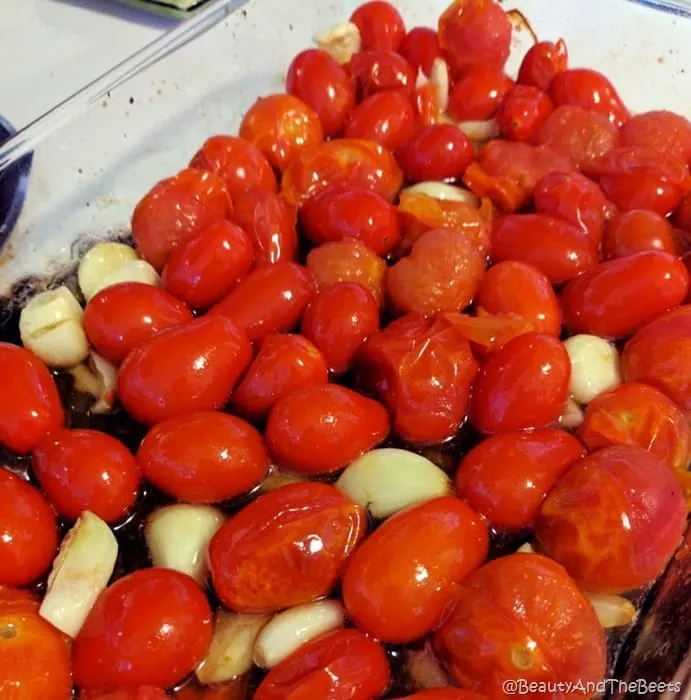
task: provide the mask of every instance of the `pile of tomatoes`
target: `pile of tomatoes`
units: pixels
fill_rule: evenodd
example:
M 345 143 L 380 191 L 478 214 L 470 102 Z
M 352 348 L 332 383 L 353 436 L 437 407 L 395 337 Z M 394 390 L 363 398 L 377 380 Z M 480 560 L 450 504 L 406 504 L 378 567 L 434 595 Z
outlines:
M 504 680 L 596 683 L 607 674 L 606 634 L 591 602 L 593 594 L 622 594 L 644 587 L 660 575 L 682 540 L 691 490 L 687 468 L 691 449 L 691 313 L 687 251 L 691 245 L 691 123 L 665 110 L 631 115 L 608 79 L 595 70 L 569 67 L 566 43 L 541 41 L 528 50 L 515 80 L 505 73 L 512 31 L 511 19 L 494 0 L 457 0 L 441 15 L 437 28 L 408 28 L 392 4 L 373 0 L 291 62 L 284 93 L 261 97 L 247 112 L 236 135 L 210 137 L 183 171 L 155 185 L 137 205 L 131 221 L 136 253 L 160 274 L 160 286 L 129 281 L 107 286 L 87 301 L 82 325 L 92 351 L 116 368 L 118 408 L 143 428 L 135 455 L 112 433 L 71 427 L 54 376 L 39 358 L 17 345 L 0 342 L 0 446 L 30 458 L 29 480 L 0 468 L 0 699 L 64 700 L 135 700 L 254 697 L 258 700 L 362 700 L 401 696 L 392 686 L 391 645 L 411 645 L 435 664 L 434 689 L 410 689 L 418 700 L 501 698 Z M 65 529 L 88 510 L 113 528 L 146 519 L 138 510 L 144 490 L 170 502 L 217 505 L 228 517 L 207 544 L 208 582 L 161 566 L 119 570 L 71 640 L 39 615 L 40 595 Z M 326 597 L 343 601 L 345 625 L 300 644 L 249 689 L 241 678 L 215 688 L 181 684 L 207 656 L 214 634 L 214 607 L 242 615 L 271 615 Z M 374 518 L 375 506 L 405 486 L 408 466 L 388 450 L 390 483 L 379 484 L 360 503 L 337 477 L 374 448 L 391 446 L 430 456 L 442 450 L 454 455 L 446 492 L 428 499 L 420 494 Z M 489 546 L 495 532 L 531 541 L 533 550 L 495 557 Z M 606 347 L 613 379 L 600 386 L 598 354 L 579 355 L 579 347 Z M 594 389 L 579 401 L 575 384 Z

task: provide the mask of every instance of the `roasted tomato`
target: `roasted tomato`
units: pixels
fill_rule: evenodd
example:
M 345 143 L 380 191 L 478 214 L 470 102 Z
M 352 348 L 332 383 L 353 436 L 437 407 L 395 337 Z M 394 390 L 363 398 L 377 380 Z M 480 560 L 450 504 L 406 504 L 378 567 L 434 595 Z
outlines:
M 456 313 L 445 313 L 444 318 L 448 321 L 469 341 L 474 352 L 481 357 L 499 349 L 518 336 L 533 332 L 535 328 L 529 321 L 514 314 L 503 314 L 493 315 L 478 307 L 476 316 Z
M 653 211 L 645 210 L 630 210 L 610 220 L 605 229 L 603 240 L 603 252 L 607 258 L 617 258 L 630 256 L 640 252 L 652 250 L 662 251 L 674 255 L 681 255 L 681 244 L 675 235 L 674 230 L 668 220 Z
M 224 605 L 237 612 L 268 613 L 310 601 L 325 595 L 330 591 L 342 573 L 346 561 L 364 536 L 366 529 L 366 512 L 333 486 L 316 482 L 305 482 L 281 487 L 258 498 L 229 519 L 214 536 L 209 546 L 209 562 L 214 588 Z
M 550 557 L 562 564 L 582 587 L 595 591 L 618 592 L 636 589 L 652 581 L 662 571 L 681 541 L 686 524 L 686 509 L 679 485 L 668 466 L 646 451 L 630 446 L 616 446 L 602 449 L 578 461 L 561 477 L 544 502 L 534 530 L 542 550 Z
M 674 160 L 680 160 L 688 164 L 691 160 L 691 122 L 683 116 L 664 110 L 657 110 L 634 115 L 623 125 L 620 131 L 622 146 L 640 146 L 652 149 L 664 157 Z
M 154 186 L 135 207 L 131 222 L 132 234 L 136 249 L 143 258 L 159 271 L 163 268 L 170 252 L 180 244 L 218 221 L 229 218 L 232 212 L 232 203 L 224 179 L 212 172 L 189 168 L 170 178 L 163 180 Z
M 429 78 L 435 60 L 442 57 L 442 53 L 437 32 L 434 29 L 426 27 L 415 27 L 408 32 L 401 44 L 398 51 L 408 62 L 416 73 L 420 70 Z
M 507 530 L 519 530 L 531 526 L 546 495 L 561 475 L 584 454 L 584 448 L 577 439 L 565 431 L 551 428 L 546 428 L 527 433 L 519 432 L 507 433 L 489 437 L 474 448 L 462 459 L 455 477 L 455 483 L 459 496 L 463 498 L 495 527 Z
M 568 53 L 566 45 L 562 38 L 555 42 L 543 41 L 535 44 L 528 50 L 521 63 L 518 74 L 517 82 L 524 85 L 533 86 L 543 91 L 548 91 L 553 79 L 556 74 L 567 70 L 568 64 Z
M 403 146 L 412 137 L 415 127 L 415 112 L 409 98 L 399 90 L 383 90 L 367 98 L 356 107 L 347 118 L 344 129 L 344 137 L 351 139 L 365 139 L 379 144 L 388 149 L 393 150 Z
M 456 81 L 449 95 L 448 110 L 450 116 L 459 121 L 484 120 L 491 118 L 497 111 L 504 97 L 513 85 L 513 81 L 505 73 L 502 66 L 479 63 L 475 63 L 470 65 L 464 70 Z
M 490 562 L 468 576 L 460 587 L 459 602 L 450 617 L 434 635 L 434 645 L 455 680 L 463 687 L 498 698 L 505 696 L 505 681 L 553 683 L 555 679 L 565 683 L 596 684 L 603 679 L 606 670 L 607 650 L 604 632 L 590 603 L 561 566 L 545 557 L 534 554 L 513 554 Z M 587 697 L 587 692 L 576 691 L 559 696 L 565 698 Z
M 508 91 L 503 100 L 498 119 L 503 136 L 510 140 L 525 142 L 531 141 L 539 129 L 553 111 L 554 106 L 547 93 L 536 87 L 525 85 L 516 85 Z
M 399 90 L 409 97 L 413 94 L 415 87 L 415 74 L 409 63 L 400 55 L 391 51 L 381 50 L 364 50 L 354 55 L 350 63 L 350 72 L 359 92 L 360 99 L 364 99 L 383 90 Z
M 379 0 L 373 0 L 362 5 L 355 10 L 351 16 L 349 21 L 355 24 L 359 29 L 363 50 L 374 49 L 397 51 L 406 34 L 405 25 L 400 13 L 392 4 Z

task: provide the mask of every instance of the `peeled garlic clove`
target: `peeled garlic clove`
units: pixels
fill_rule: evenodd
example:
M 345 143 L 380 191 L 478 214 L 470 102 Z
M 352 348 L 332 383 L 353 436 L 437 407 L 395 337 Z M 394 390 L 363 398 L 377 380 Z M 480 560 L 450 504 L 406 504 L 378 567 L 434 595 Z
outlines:
M 446 473 L 425 457 L 409 451 L 395 448 L 381 448 L 369 451 L 353 462 L 342 474 L 336 484 L 339 489 L 360 505 L 368 508 L 375 518 L 386 518 L 401 510 L 450 493 L 451 483 Z
M 444 59 L 439 57 L 434 60 L 430 75 L 430 84 L 434 86 L 437 92 L 440 111 L 445 113 L 448 107 L 450 86 L 449 71 L 448 65 Z
M 106 288 L 120 283 L 135 282 L 155 286 L 159 286 L 160 282 L 160 277 L 154 268 L 147 262 L 143 260 L 133 260 L 125 263 L 108 274 L 101 281 L 98 291 L 101 291 Z
M 558 425 L 565 430 L 575 430 L 581 426 L 585 418 L 584 413 L 578 404 L 573 399 L 569 398 L 558 421 Z
M 594 593 L 583 591 L 586 596 L 592 604 L 596 614 L 603 628 L 607 629 L 624 626 L 632 623 L 636 616 L 636 609 L 631 602 L 622 596 L 600 593 Z
M 212 506 L 184 504 L 174 504 L 159 508 L 152 513 L 145 526 L 145 539 L 154 566 L 172 569 L 186 574 L 201 582 L 205 581 L 208 571 L 206 560 L 208 544 L 225 520 L 223 513 Z
M 535 553 L 535 551 L 531 543 L 527 542 L 522 545 L 515 551 L 518 553 L 527 553 L 531 554 Z
M 402 190 L 401 195 L 408 193 L 413 194 L 421 194 L 438 200 L 447 201 L 463 202 L 475 207 L 479 207 L 480 203 L 479 199 L 471 192 L 463 188 L 436 181 L 425 181 L 411 186 Z
M 257 638 L 254 648 L 254 662 L 261 668 L 272 668 L 308 642 L 320 636 L 344 626 L 345 612 L 341 603 L 335 600 L 322 600 L 293 607 L 278 614 L 264 627 Z
M 476 142 L 484 143 L 499 136 L 501 132 L 498 122 L 495 119 L 481 121 L 469 121 L 459 122 L 456 124 L 468 137 L 471 141 Z
M 117 396 L 117 383 L 118 371 L 116 367 L 107 360 L 96 353 L 92 353 L 89 359 L 89 366 L 93 374 L 98 378 L 100 390 L 96 397 L 96 401 L 90 408 L 91 414 L 106 414 L 112 412 Z
M 88 341 L 82 326 L 83 311 L 76 298 L 66 286 L 62 286 L 57 289 L 41 293 L 32 298 L 20 312 L 19 327 L 22 344 L 40 358 L 50 367 L 65 368 L 76 366 L 88 357 L 89 352 Z
M 41 616 L 64 633 L 73 638 L 77 635 L 98 596 L 106 587 L 113 572 L 118 552 L 117 540 L 107 524 L 93 513 L 85 511 L 64 538 L 48 579 L 47 590 L 39 611 Z
M 359 28 L 353 22 L 347 22 L 333 27 L 315 35 L 313 39 L 315 44 L 321 49 L 328 53 L 340 64 L 347 64 L 355 54 L 361 50 L 362 43 Z
M 270 472 L 262 483 L 259 490 L 263 493 L 275 490 L 283 486 L 290 484 L 299 483 L 305 480 L 304 478 L 289 472 L 279 471 L 276 467 L 272 467 Z
M 132 247 L 122 243 L 110 242 L 103 242 L 95 245 L 85 253 L 79 265 L 78 272 L 78 285 L 84 297 L 88 302 L 102 287 L 102 281 L 114 271 L 126 263 L 137 260 L 137 255 Z
M 621 384 L 618 352 L 614 346 L 598 336 L 581 334 L 573 336 L 563 342 L 571 362 L 571 376 L 569 388 L 570 396 L 579 404 L 586 405 L 597 396 L 605 391 Z

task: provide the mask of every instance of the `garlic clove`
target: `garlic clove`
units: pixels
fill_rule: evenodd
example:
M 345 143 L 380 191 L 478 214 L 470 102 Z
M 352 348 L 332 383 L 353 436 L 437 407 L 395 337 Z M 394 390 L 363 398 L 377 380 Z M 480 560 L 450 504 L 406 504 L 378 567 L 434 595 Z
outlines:
M 584 413 L 581 408 L 573 399 L 569 398 L 566 404 L 558 421 L 558 426 L 566 430 L 575 430 L 581 426 L 585 419 Z
M 99 379 L 100 392 L 96 397 L 96 401 L 90 408 L 91 414 L 106 414 L 112 412 L 117 398 L 117 382 L 118 372 L 117 367 L 101 356 L 92 351 L 89 361 L 89 367 L 93 374 Z
M 616 348 L 611 344 L 598 336 L 582 334 L 573 336 L 563 342 L 571 362 L 571 376 L 569 388 L 570 396 L 579 404 L 586 405 L 601 393 L 622 383 L 619 365 L 619 356 Z
M 355 54 L 361 50 L 362 43 L 359 28 L 353 22 L 347 22 L 333 27 L 315 35 L 313 39 L 315 44 L 321 49 L 328 53 L 340 64 L 347 64 Z
M 300 483 L 304 481 L 304 478 L 291 472 L 281 471 L 276 467 L 272 467 L 269 473 L 262 483 L 259 489 L 261 493 L 272 491 L 289 484 Z
M 595 593 L 583 591 L 584 595 L 589 599 L 603 628 L 608 629 L 629 625 L 634 621 L 637 611 L 633 604 L 627 599 L 621 596 L 611 594 Z
M 481 121 L 468 121 L 455 123 L 468 137 L 471 141 L 475 142 L 484 143 L 499 136 L 501 132 L 498 122 L 493 119 Z
M 401 196 L 407 193 L 414 194 L 421 194 L 438 200 L 447 201 L 451 201 L 467 203 L 476 208 L 480 206 L 480 202 L 476 195 L 464 188 L 437 181 L 424 181 L 408 187 L 401 191 Z
M 98 291 L 108 288 L 117 284 L 132 282 L 136 282 L 155 286 L 159 286 L 160 282 L 160 277 L 154 268 L 147 262 L 143 260 L 133 260 L 125 263 L 112 271 L 102 278 Z
M 443 113 L 447 110 L 449 101 L 450 83 L 448 63 L 442 58 L 439 57 L 434 60 L 430 75 L 430 84 L 434 86 L 437 92 L 440 111 Z
M 126 263 L 137 260 L 137 254 L 132 247 L 122 243 L 110 242 L 103 242 L 95 245 L 85 253 L 79 265 L 78 272 L 78 285 L 84 297 L 88 302 L 102 287 L 102 281 L 115 270 Z

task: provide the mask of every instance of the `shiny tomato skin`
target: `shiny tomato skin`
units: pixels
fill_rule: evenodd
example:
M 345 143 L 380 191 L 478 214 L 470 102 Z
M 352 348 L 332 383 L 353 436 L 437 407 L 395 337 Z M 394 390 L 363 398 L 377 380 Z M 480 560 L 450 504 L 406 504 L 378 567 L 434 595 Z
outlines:
M 326 634 L 302 646 L 290 656 L 272 669 L 256 690 L 255 700 L 284 700 L 288 698 L 318 698 L 322 700 L 370 700 L 384 694 L 390 682 L 390 669 L 385 651 L 378 643 L 356 629 L 343 629 Z
M 252 613 L 271 613 L 327 595 L 343 572 L 345 563 L 366 533 L 366 512 L 332 485 L 315 482 L 304 482 L 280 487 L 261 496 L 234 515 L 219 529 L 209 545 L 209 563 L 214 589 L 225 606 L 234 611 Z
M 360 629 L 387 643 L 407 643 L 420 638 L 432 631 L 442 615 L 453 602 L 458 584 L 484 561 L 488 553 L 489 535 L 486 523 L 469 507 L 454 495 L 431 500 L 392 517 L 367 538 L 349 561 L 343 580 L 343 600 L 349 615 Z M 396 590 L 396 597 L 391 596 L 391 590 Z
M 63 426 L 65 418 L 57 387 L 51 374 L 42 361 L 32 353 L 13 344 L 0 342 L 0 365 L 3 369 L 3 389 L 4 399 L 0 405 L 0 444 L 17 453 L 29 453 L 42 437 L 50 431 Z
M 50 566 L 57 549 L 58 539 L 58 530 L 55 514 L 46 500 L 34 487 L 5 468 L 0 468 L 0 485 L 2 489 L 4 505 L 0 514 L 0 585 L 24 586 L 33 582 L 45 573 Z
M 136 248 L 141 257 L 159 271 L 163 269 L 168 256 L 175 247 L 217 221 L 230 218 L 232 211 L 232 201 L 223 179 L 213 172 L 189 167 L 173 177 L 165 179 L 155 185 L 139 202 L 134 210 L 131 222 L 132 234 Z
M 101 593 L 74 641 L 72 652 L 75 682 L 82 689 L 105 687 L 125 688 L 146 685 L 168 687 L 183 679 L 202 660 L 210 645 L 213 627 L 211 611 L 204 592 L 191 577 L 170 569 L 152 567 L 136 571 L 118 580 Z
M 636 589 L 652 581 L 662 570 L 679 545 L 686 525 L 686 509 L 679 485 L 668 466 L 644 450 L 629 446 L 615 446 L 605 448 L 579 460 L 556 484 L 544 502 L 536 522 L 535 533 L 544 553 L 563 565 L 580 586 L 593 591 L 618 592 Z
M 352 14 L 349 21 L 356 25 L 360 32 L 363 50 L 373 49 L 397 51 L 406 34 L 405 24 L 398 10 L 390 3 L 380 0 L 373 0 L 359 6 Z
M 301 328 L 302 334 L 320 350 L 333 374 L 343 374 L 350 368 L 362 343 L 379 329 L 380 317 L 378 304 L 368 289 L 361 284 L 348 282 L 333 285 L 319 292 L 307 309 L 303 318 Z
M 259 342 L 257 354 L 249 369 L 241 382 L 233 393 L 232 404 L 236 412 L 249 420 L 260 421 L 266 417 L 274 403 L 283 396 L 305 386 L 324 384 L 328 383 L 328 366 L 325 358 L 316 346 L 303 336 L 292 334 L 272 334 L 266 336 Z
M 558 418 L 567 399 L 571 368 L 569 357 L 562 343 L 551 335 L 530 333 L 514 339 L 485 359 L 475 385 L 471 409 L 471 420 L 474 426 L 483 433 L 500 433 L 547 426 Z
M 620 131 L 622 146 L 639 146 L 651 148 L 665 157 L 680 160 L 688 164 L 691 160 L 691 122 L 683 116 L 664 110 L 657 110 L 634 115 L 623 125 Z
M 476 63 L 468 66 L 461 74 L 455 82 L 450 92 L 448 100 L 448 112 L 451 117 L 459 121 L 486 120 L 494 116 L 508 91 L 512 88 L 513 82 L 509 76 L 504 73 L 503 67 L 490 64 Z
M 416 75 L 408 62 L 400 55 L 392 51 L 382 50 L 363 50 L 354 55 L 349 64 L 351 76 L 356 85 L 360 101 L 381 91 L 388 90 L 398 90 L 410 98 L 414 94 L 416 82 Z
M 208 314 L 226 318 L 245 331 L 251 343 L 271 333 L 288 331 L 298 323 L 306 307 L 316 292 L 315 280 L 309 270 L 293 262 L 282 262 L 257 269 L 244 278 L 231 292 L 228 296 L 213 307 Z
M 565 431 L 553 428 L 543 428 L 528 433 L 514 432 L 491 436 L 480 443 L 462 458 L 455 476 L 455 485 L 459 496 L 463 498 L 492 525 L 500 529 L 517 531 L 531 526 L 546 495 L 557 480 L 573 463 L 584 455 L 584 447 L 575 437 Z
M 608 259 L 626 257 L 643 251 L 656 250 L 675 255 L 681 255 L 681 247 L 668 220 L 653 211 L 647 210 L 630 210 L 612 219 L 605 228 L 603 240 L 603 253 Z
M 406 59 L 416 73 L 420 70 L 429 78 L 435 60 L 442 57 L 437 31 L 428 27 L 415 27 L 408 32 L 398 48 L 398 52 Z
M 507 680 L 544 683 L 560 682 L 586 684 L 596 684 L 604 678 L 607 660 L 607 649 L 604 632 L 590 603 L 561 566 L 547 558 L 536 554 L 519 553 L 499 558 L 488 563 L 469 575 L 462 584 L 458 605 L 434 636 L 434 647 L 454 679 L 464 688 L 495 698 L 504 697 L 503 685 Z M 586 697 L 585 692 L 576 690 L 570 693 L 557 693 L 557 697 L 573 700 Z M 539 697 L 543 694 L 537 693 L 528 697 Z
M 332 384 L 305 387 L 285 395 L 275 403 L 269 414 L 265 431 L 265 437 L 270 454 L 278 466 L 299 474 L 310 475 L 328 474 L 340 470 L 361 455 L 379 444 L 388 436 L 390 427 L 388 413 L 380 403 L 344 387 Z
M 236 383 L 250 363 L 252 354 L 251 347 L 244 332 L 225 318 L 207 316 L 160 332 L 150 340 L 131 352 L 121 367 L 118 379 L 118 395 L 126 411 L 136 420 L 148 426 L 169 418 L 193 411 L 218 409 L 226 404 Z
M 520 66 L 517 80 L 519 84 L 535 87 L 543 91 L 548 91 L 554 76 L 558 73 L 567 70 L 568 64 L 568 53 L 566 45 L 562 38 L 556 42 L 542 41 L 535 44 L 530 48 L 524 57 Z
M 503 136 L 510 140 L 525 142 L 531 141 L 539 129 L 553 111 L 554 106 L 548 94 L 536 87 L 519 84 L 511 88 L 504 97 L 499 114 L 498 119 Z

